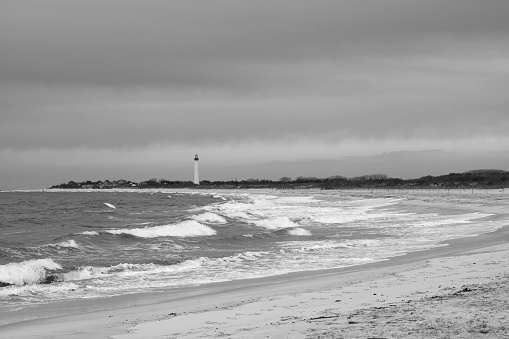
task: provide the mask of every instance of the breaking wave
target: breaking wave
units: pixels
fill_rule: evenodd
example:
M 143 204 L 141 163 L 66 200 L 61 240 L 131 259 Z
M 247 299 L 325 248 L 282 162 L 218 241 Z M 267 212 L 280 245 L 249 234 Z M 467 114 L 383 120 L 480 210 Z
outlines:
M 227 266 L 233 263 L 239 263 L 247 261 L 254 261 L 260 258 L 269 254 L 269 252 L 260 251 L 256 252 L 250 251 L 239 253 L 238 254 L 225 257 L 217 258 L 202 257 L 195 259 L 187 260 L 177 265 L 176 266 L 182 269 L 195 268 L 205 266 Z
M 288 234 L 296 236 L 310 236 L 312 235 L 311 232 L 305 229 L 301 228 L 296 228 L 288 230 Z
M 64 241 L 54 244 L 50 244 L 46 246 L 57 248 L 57 249 L 62 248 L 72 248 L 76 249 L 79 248 L 79 244 L 74 240 L 70 239 L 72 240 Z
M 255 260 L 270 253 L 268 252 L 257 252 L 247 251 L 230 256 L 217 258 L 202 257 L 186 260 L 181 262 L 168 265 L 161 265 L 152 263 L 138 264 L 122 263 L 108 267 L 98 267 L 88 266 L 80 267 L 72 271 L 63 273 L 52 273 L 48 274 L 47 270 L 52 270 L 61 269 L 61 266 L 57 264 L 50 259 L 44 259 L 8 265 L 0 266 L 0 281 L 4 281 L 5 285 L 23 285 L 30 284 L 47 283 L 49 278 L 53 282 L 74 282 L 88 279 L 114 275 L 119 276 L 130 276 L 150 274 L 169 273 L 176 273 L 196 269 L 200 267 L 221 266 L 227 267 L 229 264 Z M 7 273 L 10 278 L 3 278 Z
M 4 285 L 23 285 L 41 283 L 45 282 L 48 278 L 47 273 L 48 270 L 58 270 L 63 268 L 59 264 L 50 259 L 39 259 L 35 260 L 30 260 L 18 263 L 12 263 L 4 265 L 0 265 L 0 282 Z
M 207 212 L 194 216 L 191 218 L 199 222 L 219 223 L 221 224 L 226 223 L 226 219 L 221 216 L 217 214 L 210 212 Z
M 143 238 L 170 237 L 182 237 L 205 236 L 209 236 L 217 234 L 215 230 L 194 220 L 187 220 L 176 224 L 163 225 L 152 227 L 139 228 L 125 229 L 107 230 L 106 233 L 115 234 L 128 234 Z
M 287 217 L 275 217 L 277 218 L 272 218 L 253 221 L 254 224 L 258 226 L 263 227 L 267 229 L 273 229 L 292 228 L 298 226 Z
M 87 235 L 99 235 L 99 232 L 97 231 L 85 231 L 78 234 Z

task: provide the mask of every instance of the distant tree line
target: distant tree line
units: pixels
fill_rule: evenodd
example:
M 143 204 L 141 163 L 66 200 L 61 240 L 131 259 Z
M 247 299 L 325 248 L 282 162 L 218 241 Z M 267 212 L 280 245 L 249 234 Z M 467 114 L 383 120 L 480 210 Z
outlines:
M 434 176 L 427 176 L 417 179 L 407 180 L 408 184 L 416 186 L 426 186 L 449 187 L 453 188 L 470 187 L 488 188 L 509 187 L 509 172 L 501 170 L 473 170 L 462 173 L 449 173 L 448 175 Z
M 325 178 L 321 178 L 305 176 L 299 176 L 294 179 L 286 176 L 282 177 L 278 180 L 258 179 L 252 178 L 244 180 L 217 181 L 201 180 L 199 187 L 204 189 L 211 188 L 258 188 L 291 189 L 316 188 L 325 189 L 360 188 L 390 188 L 399 187 L 403 188 L 422 187 L 467 188 L 496 188 L 509 187 L 509 172 L 502 170 L 473 170 L 461 173 L 453 173 L 437 176 L 425 176 L 420 178 L 404 180 L 399 178 L 392 178 L 384 174 L 372 174 L 349 178 L 340 175 L 336 175 Z M 192 181 L 175 181 L 154 178 L 140 183 L 122 179 L 121 180 L 89 181 L 78 182 L 72 181 L 50 187 L 59 188 L 76 189 L 80 188 L 97 189 L 120 188 L 186 188 L 197 187 Z

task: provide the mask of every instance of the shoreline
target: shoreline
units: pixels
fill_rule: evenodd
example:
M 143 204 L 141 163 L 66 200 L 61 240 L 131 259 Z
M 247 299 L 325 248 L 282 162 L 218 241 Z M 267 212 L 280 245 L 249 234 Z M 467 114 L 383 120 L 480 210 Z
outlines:
M 509 225 L 497 231 L 473 237 L 451 240 L 449 246 L 409 253 L 386 261 L 325 271 L 305 272 L 305 273 L 258 279 L 264 281 L 251 281 L 219 283 L 223 287 L 215 289 L 210 286 L 197 295 L 146 305 L 132 305 L 121 308 L 94 311 L 74 315 L 18 322 L 0 327 L 0 334 L 7 336 L 11 335 L 20 338 L 35 338 L 44 333 L 51 337 L 127 338 L 144 338 L 158 335 L 157 331 L 165 330 L 165 326 L 172 330 L 166 334 L 176 333 L 184 327 L 197 325 L 197 320 L 209 322 L 221 312 L 235 312 L 248 306 L 253 307 L 281 305 L 281 298 L 290 299 L 307 294 L 300 302 L 307 300 L 316 307 L 316 295 L 323 293 L 343 295 L 349 293 L 347 289 L 366 289 L 365 285 L 373 284 L 377 286 L 385 279 L 423 269 L 428 274 L 446 264 L 451 267 L 465 262 L 457 259 L 472 257 L 472 260 L 481 261 L 480 257 L 503 252 L 509 259 Z M 413 299 L 405 296 L 412 293 L 412 287 L 403 281 L 395 295 L 389 301 L 388 292 L 366 295 L 355 302 L 330 300 L 318 303 L 326 310 L 340 303 L 342 312 L 351 311 Z M 442 285 L 449 289 L 460 288 L 465 280 L 486 280 L 476 272 L 471 276 L 462 276 L 456 272 L 449 274 L 451 282 L 448 286 Z M 439 285 L 431 286 L 431 280 L 418 283 L 419 288 L 427 291 L 426 295 L 434 295 L 440 292 Z M 293 322 L 289 322 L 293 325 L 286 324 L 288 331 L 295 327 Z M 180 332 L 176 337 L 184 337 L 188 334 Z M 244 337 L 258 337 L 255 332 Z M 321 314 L 318 310 L 310 309 L 312 313 Z M 306 327 L 309 323 L 305 321 L 300 326 Z M 172 322 L 163 327 L 161 322 Z M 505 272 L 509 272 L 507 259 Z M 252 316 L 245 323 L 252 323 Z M 401 287 L 409 291 L 402 293 Z M 384 296 L 383 301 L 377 295 Z
M 185 292 L 183 296 L 166 297 L 159 300 L 162 293 L 146 293 L 107 298 L 103 300 L 94 299 L 62 302 L 47 305 L 47 315 L 51 314 L 52 308 L 60 308 L 56 313 L 62 313 L 62 305 L 71 315 L 74 309 L 77 314 L 66 316 L 59 315 L 43 319 L 22 321 L 0 326 L 0 334 L 22 338 L 35 338 L 44 333 L 51 337 L 77 337 L 104 338 L 113 336 L 120 338 L 145 338 L 162 334 L 156 331 L 165 331 L 164 335 L 171 337 L 172 333 L 179 333 L 175 337 L 192 337 L 204 331 L 210 331 L 210 323 L 217 323 L 217 329 L 236 337 L 259 337 L 260 331 L 268 331 L 269 337 L 278 337 L 277 333 L 298 337 L 309 331 L 311 322 L 302 320 L 311 318 L 330 319 L 322 314 L 325 310 L 340 306 L 342 312 L 364 309 L 369 306 L 385 304 L 390 301 L 371 298 L 357 298 L 363 302 L 329 300 L 334 294 L 344 294 L 346 290 L 372 284 L 422 269 L 429 274 L 433 273 L 425 268 L 434 266 L 433 270 L 448 265 L 456 270 L 459 263 L 472 256 L 505 255 L 509 259 L 509 225 L 497 230 L 476 236 L 445 241 L 448 245 L 414 252 L 373 263 L 328 270 L 300 272 L 271 277 L 218 283 L 177 290 L 174 294 Z M 301 303 L 307 304 L 305 311 L 314 312 L 316 316 L 291 313 L 292 321 L 287 321 L 265 328 L 254 321 L 265 322 L 277 319 L 282 311 L 289 311 L 295 303 L 296 295 Z M 244 320 L 232 319 L 247 308 L 248 315 Z M 429 294 L 441 292 L 436 286 L 431 288 L 425 284 L 424 288 Z M 403 294 L 399 291 L 391 300 L 397 303 Z M 258 330 L 235 332 L 242 328 L 253 328 L 254 325 Z M 446 204 L 438 203 L 442 210 L 448 210 Z M 280 309 L 276 316 L 268 309 Z M 459 280 L 452 278 L 457 281 L 447 288 L 457 287 Z M 328 293 L 329 297 L 319 297 L 317 302 L 317 295 Z M 459 206 L 470 210 L 472 206 Z M 475 275 L 462 280 L 475 279 Z M 293 305 L 287 305 L 290 300 L 294 300 Z M 505 218 L 502 212 L 497 218 Z M 387 296 L 387 292 L 376 294 Z

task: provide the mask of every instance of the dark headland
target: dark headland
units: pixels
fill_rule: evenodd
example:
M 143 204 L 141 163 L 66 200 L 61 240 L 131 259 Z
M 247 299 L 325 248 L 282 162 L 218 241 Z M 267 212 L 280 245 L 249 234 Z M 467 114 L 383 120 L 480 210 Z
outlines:
M 198 188 L 205 189 L 247 189 L 251 188 L 264 189 L 349 189 L 362 188 L 385 189 L 493 189 L 499 189 L 509 187 L 509 170 L 473 170 L 461 173 L 451 173 L 444 175 L 434 176 L 430 175 L 415 179 L 408 179 L 392 178 L 384 174 L 374 174 L 348 178 L 340 175 L 323 178 L 300 176 L 295 178 L 283 177 L 277 180 L 257 179 L 218 181 L 201 180 Z M 175 181 L 155 178 L 145 181 L 137 182 L 126 180 L 71 181 L 50 187 L 54 189 L 91 189 L 134 188 L 142 189 L 165 188 L 187 188 L 198 187 L 192 181 Z

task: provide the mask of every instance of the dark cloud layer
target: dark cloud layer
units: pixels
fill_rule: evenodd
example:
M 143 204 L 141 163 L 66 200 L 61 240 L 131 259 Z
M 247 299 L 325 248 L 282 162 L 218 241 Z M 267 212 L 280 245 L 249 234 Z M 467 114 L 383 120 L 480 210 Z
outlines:
M 444 44 L 489 39 L 507 40 L 507 22 L 505 14 L 509 11 L 509 5 L 505 0 L 484 2 L 465 0 L 408 2 L 402 0 L 384 1 L 302 1 L 254 2 L 224 1 L 214 2 L 192 1 L 105 1 L 9 1 L 3 5 L 0 23 L 0 41 L 3 47 L 0 80 L 9 83 L 31 83 L 71 85 L 119 86 L 213 87 L 218 86 L 232 87 L 253 85 L 242 67 L 261 62 L 283 64 L 293 60 L 352 58 L 371 55 L 432 52 L 437 46 L 435 40 L 440 37 Z
M 455 139 L 471 135 L 486 136 L 506 135 L 509 128 L 509 120 L 506 113 L 502 112 L 475 114 L 466 117 L 464 112 L 442 116 L 408 112 L 381 116 L 377 112 L 348 114 L 343 114 L 336 112 L 303 114 L 269 113 L 263 112 L 248 114 L 230 112 L 214 113 L 195 113 L 191 112 L 150 114 L 137 115 L 120 113 L 107 117 L 103 113 L 76 115 L 70 115 L 66 113 L 37 115 L 23 120 L 17 115 L 15 121 L 3 124 L 0 128 L 0 140 L 1 148 L 17 149 L 64 148 L 133 148 L 161 144 L 175 144 L 184 143 L 189 145 L 218 144 L 233 142 L 262 140 L 266 142 L 292 141 L 309 138 L 324 141 L 336 142 L 347 139 L 365 139 L 380 140 L 393 138 L 403 140 L 414 138 Z

